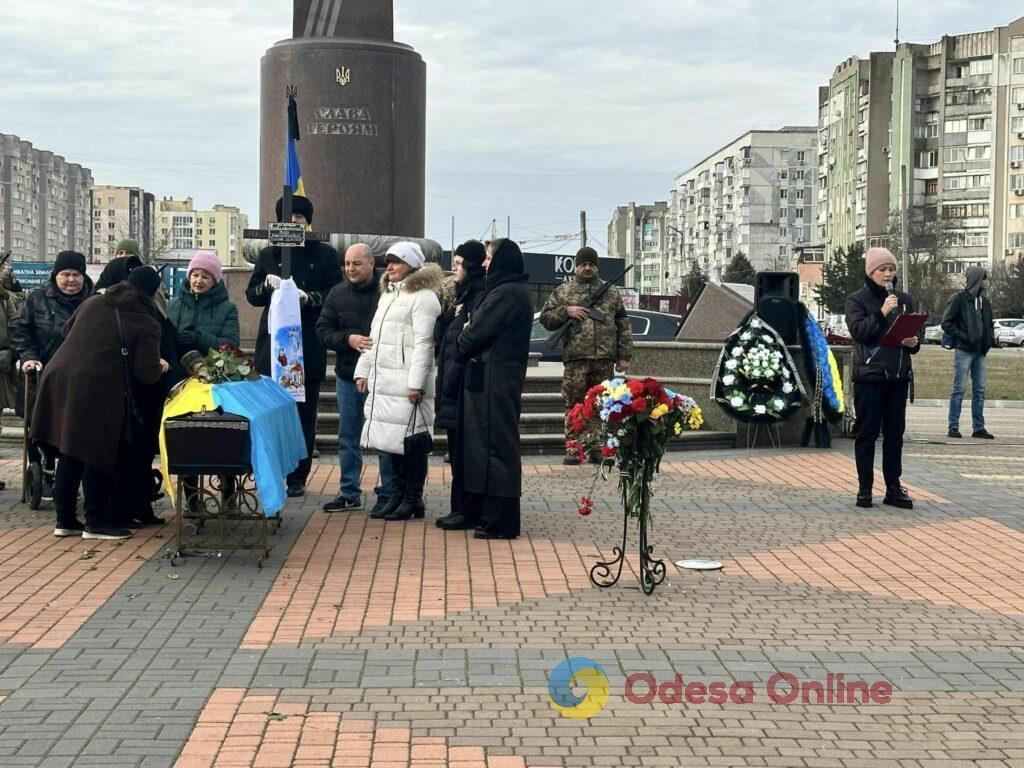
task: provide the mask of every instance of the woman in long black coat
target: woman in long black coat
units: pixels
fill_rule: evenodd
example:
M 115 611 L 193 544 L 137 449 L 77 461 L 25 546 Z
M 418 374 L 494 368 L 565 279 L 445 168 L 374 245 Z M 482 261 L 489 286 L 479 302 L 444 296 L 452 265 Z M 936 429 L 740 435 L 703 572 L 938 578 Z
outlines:
M 458 357 L 465 362 L 463 394 L 458 431 L 458 454 L 452 456 L 452 463 L 461 462 L 465 508 L 482 522 L 473 535 L 482 539 L 514 539 L 520 534 L 521 466 L 519 424 L 522 393 L 525 383 L 534 310 L 533 303 L 524 282 L 528 279 L 522 253 L 517 245 L 509 239 L 501 239 L 492 244 L 493 257 L 488 268 L 484 298 L 457 340 Z
M 435 391 L 435 430 L 443 429 L 447 431 L 449 456 L 458 456 L 458 425 L 462 395 L 464 366 L 458 357 L 457 342 L 459 336 L 484 296 L 486 274 L 482 266 L 486 256 L 484 244 L 471 239 L 456 249 L 453 260 L 456 288 L 453 308 L 439 315 L 435 327 L 435 348 L 437 352 L 437 371 Z M 446 530 L 470 530 L 476 528 L 479 521 L 467 514 L 463 502 L 462 478 L 463 468 L 461 462 L 453 461 L 451 465 L 452 477 L 450 500 L 450 514 L 437 520 L 436 525 Z

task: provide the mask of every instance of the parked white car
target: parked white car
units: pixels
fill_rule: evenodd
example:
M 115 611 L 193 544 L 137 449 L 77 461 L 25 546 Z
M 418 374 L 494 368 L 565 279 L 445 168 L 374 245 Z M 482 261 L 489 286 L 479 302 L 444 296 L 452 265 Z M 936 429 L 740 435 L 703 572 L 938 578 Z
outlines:
M 993 321 L 994 335 L 997 346 L 1021 346 L 1024 335 L 1017 332 L 1024 332 L 1024 318 L 1001 318 Z

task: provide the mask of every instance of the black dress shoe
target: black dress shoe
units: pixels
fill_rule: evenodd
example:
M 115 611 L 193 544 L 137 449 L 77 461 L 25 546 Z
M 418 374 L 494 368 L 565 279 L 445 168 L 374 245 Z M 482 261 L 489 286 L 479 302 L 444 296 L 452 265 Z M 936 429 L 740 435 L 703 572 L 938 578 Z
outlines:
M 477 524 L 463 516 L 456 514 L 443 519 L 437 524 L 444 530 L 472 530 L 476 528 Z
M 449 514 L 436 519 L 435 520 L 435 526 L 441 528 L 445 522 L 452 519 L 456 517 L 455 513 L 449 513 Z
M 301 497 L 305 495 L 305 485 L 302 483 L 288 483 L 286 492 L 288 497 Z
M 155 515 L 152 514 L 146 517 L 135 519 L 143 526 L 150 526 L 152 525 L 157 526 L 164 525 L 165 520 Z
M 913 501 L 907 493 L 906 489 L 901 486 L 894 486 L 887 489 L 883 502 L 884 504 L 893 506 L 904 509 L 913 509 Z
M 972 432 L 972 438 L 983 439 L 995 439 L 993 435 L 986 430 L 987 429 L 982 428 L 982 429 Z
M 872 489 L 868 488 L 860 488 L 856 498 L 856 506 L 863 508 L 869 508 L 873 507 L 873 502 Z
M 476 528 L 474 532 L 474 539 L 493 540 L 505 540 L 515 538 L 515 537 L 499 534 L 489 532 L 481 528 Z
M 405 500 L 393 511 L 383 518 L 387 521 L 403 521 L 413 519 L 421 519 L 425 517 L 425 507 L 422 498 L 414 500 Z
M 957 427 L 952 427 L 952 426 L 948 428 L 947 434 L 947 438 L 961 439 L 962 435 Z

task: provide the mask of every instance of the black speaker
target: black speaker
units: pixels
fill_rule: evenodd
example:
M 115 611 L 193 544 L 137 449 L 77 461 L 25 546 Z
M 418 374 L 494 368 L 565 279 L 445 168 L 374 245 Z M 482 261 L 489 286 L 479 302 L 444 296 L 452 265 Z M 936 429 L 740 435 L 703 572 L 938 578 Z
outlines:
M 795 303 L 799 301 L 799 274 L 791 272 L 760 272 L 756 274 L 755 293 L 755 304 L 759 303 L 761 298 L 769 296 L 785 296 Z
M 797 327 L 796 310 L 799 299 L 799 277 L 797 273 L 787 272 L 761 272 L 757 274 L 755 288 L 755 305 L 758 316 L 778 332 L 787 345 L 795 345 L 797 341 Z

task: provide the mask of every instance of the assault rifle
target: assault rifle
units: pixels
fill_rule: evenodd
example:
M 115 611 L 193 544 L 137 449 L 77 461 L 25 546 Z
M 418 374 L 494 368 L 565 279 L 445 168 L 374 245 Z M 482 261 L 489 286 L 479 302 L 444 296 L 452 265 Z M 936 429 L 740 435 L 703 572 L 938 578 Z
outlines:
M 606 313 L 596 308 L 596 304 L 600 301 L 609 288 L 623 278 L 634 266 L 630 265 L 615 277 L 607 281 L 585 302 L 581 305 L 594 322 L 604 322 L 608 319 Z M 546 339 L 547 346 L 553 349 L 563 342 L 569 333 L 578 331 L 580 327 L 580 321 L 570 317 L 566 322 Z

